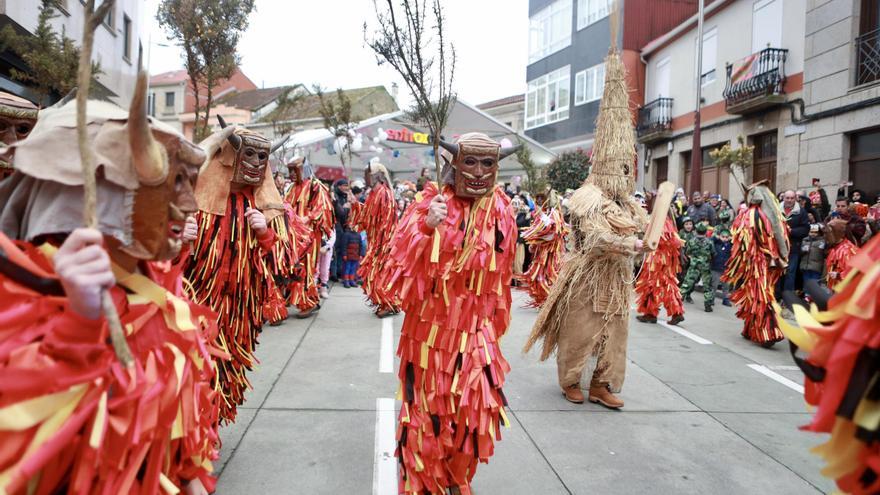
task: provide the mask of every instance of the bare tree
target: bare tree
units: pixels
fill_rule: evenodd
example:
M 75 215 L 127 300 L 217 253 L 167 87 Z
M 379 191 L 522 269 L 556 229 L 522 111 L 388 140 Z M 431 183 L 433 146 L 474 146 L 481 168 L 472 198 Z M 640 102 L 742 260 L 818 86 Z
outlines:
M 428 128 L 431 134 L 438 185 L 441 181 L 441 164 L 439 149 L 441 133 L 447 122 L 455 94 L 452 88 L 454 77 L 456 57 L 454 47 L 445 36 L 443 11 L 439 0 L 432 0 L 430 7 L 433 23 L 429 28 L 426 24 L 428 6 L 426 0 L 399 0 L 399 7 L 395 7 L 394 0 L 385 0 L 381 8 L 378 0 L 373 0 L 377 15 L 377 28 L 368 40 L 368 27 L 364 25 L 366 43 L 375 53 L 379 64 L 388 63 L 402 78 L 412 94 L 415 105 L 408 111 L 409 117 Z
M 336 89 L 335 97 L 327 96 L 318 84 L 313 88 L 320 104 L 319 111 L 326 129 L 333 134 L 336 142 L 344 142 L 344 145 L 339 145 L 339 156 L 341 164 L 347 175 L 351 176 L 353 134 L 359 118 L 352 114 L 352 105 L 350 100 L 341 88 Z

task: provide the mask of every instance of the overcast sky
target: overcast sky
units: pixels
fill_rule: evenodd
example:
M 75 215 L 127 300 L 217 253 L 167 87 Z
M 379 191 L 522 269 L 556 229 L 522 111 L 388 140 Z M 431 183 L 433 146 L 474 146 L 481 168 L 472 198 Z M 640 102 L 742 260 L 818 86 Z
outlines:
M 408 102 L 407 90 L 392 69 L 377 66 L 375 56 L 364 44 L 363 23 L 375 24 L 373 0 L 257 0 L 256 12 L 252 14 L 249 28 L 243 36 L 239 49 L 244 73 L 258 85 L 268 87 L 301 83 L 310 87 L 316 83 L 325 88 L 351 88 L 380 85 L 390 88 L 392 81 L 398 81 L 402 98 Z M 524 92 L 528 42 L 528 0 L 441 0 L 446 16 L 447 30 L 457 52 L 457 63 L 454 87 L 462 100 L 475 104 Z M 182 68 L 179 48 L 156 46 L 169 43 L 154 17 L 160 0 L 146 0 L 147 15 L 143 23 L 153 52 L 148 55 L 149 69 L 154 74 Z

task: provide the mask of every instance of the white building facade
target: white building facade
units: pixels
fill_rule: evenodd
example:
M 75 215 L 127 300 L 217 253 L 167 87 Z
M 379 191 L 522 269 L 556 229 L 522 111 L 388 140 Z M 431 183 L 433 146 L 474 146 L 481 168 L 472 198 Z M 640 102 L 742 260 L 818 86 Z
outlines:
M 95 32 L 93 60 L 100 63 L 102 72 L 97 78 L 98 83 L 106 89 L 111 100 L 126 107 L 131 101 L 139 65 L 139 60 L 143 52 L 142 27 L 146 7 L 145 2 L 137 0 L 116 0 L 105 21 Z M 0 27 L 11 24 L 16 31 L 33 33 L 37 26 L 40 0 L 0 0 Z M 65 34 L 74 40 L 77 45 L 81 45 L 84 17 L 84 6 L 82 0 L 56 0 L 57 17 L 51 21 L 56 32 Z M 9 70 L 3 70 L 0 78 L 0 89 L 32 99 L 34 95 L 21 83 L 6 76 Z M 16 65 L 15 58 L 3 53 L 2 60 L 3 69 Z

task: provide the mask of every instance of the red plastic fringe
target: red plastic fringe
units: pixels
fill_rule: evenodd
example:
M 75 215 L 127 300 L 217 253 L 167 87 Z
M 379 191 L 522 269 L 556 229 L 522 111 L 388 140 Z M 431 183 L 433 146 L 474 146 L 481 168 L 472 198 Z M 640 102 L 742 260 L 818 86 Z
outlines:
M 842 241 L 830 249 L 826 260 L 826 270 L 828 274 L 827 286 L 832 288 L 844 279 L 850 270 L 850 260 L 855 256 L 857 249 L 855 245 L 849 240 L 845 238 Z M 831 272 L 836 272 L 836 276 L 832 278 Z
M 735 288 L 731 294 L 731 299 L 737 306 L 737 315 L 744 323 L 742 335 L 759 344 L 780 341 L 784 338 L 778 327 L 773 311 L 772 305 L 775 301 L 774 288 L 777 281 L 786 269 L 779 264 L 770 261 L 780 259 L 779 248 L 773 236 L 770 222 L 758 205 L 751 205 L 748 209 L 739 213 L 732 226 L 732 250 L 722 280 L 729 283 Z
M 511 302 L 510 289 L 517 228 L 506 196 L 499 188 L 490 196 L 475 201 L 455 197 L 452 188 L 445 187 L 449 217 L 433 232 L 424 224 L 430 202 L 437 190 L 428 185 L 422 200 L 408 208 L 395 235 L 383 285 L 399 295 L 405 315 L 397 352 L 401 359 L 399 375 L 403 403 L 399 417 L 397 454 L 400 460 L 400 492 L 408 494 L 444 494 L 447 487 L 457 486 L 464 493 L 470 493 L 470 482 L 475 474 L 478 461 L 487 463 L 494 450 L 494 442 L 501 439 L 500 426 L 508 423 L 504 410 L 506 402 L 502 389 L 509 366 L 501 353 L 499 341 L 509 326 Z
M 285 198 L 292 206 L 291 218 L 297 218 L 295 233 L 291 233 L 291 241 L 302 247 L 298 251 L 298 266 L 294 276 L 290 283 L 290 303 L 305 313 L 319 305 L 320 299 L 316 276 L 322 237 L 329 236 L 335 227 L 335 221 L 332 202 L 328 189 L 319 181 L 308 179 L 292 186 Z
M 801 328 L 793 326 L 785 320 L 779 320 L 786 335 L 809 354 L 801 367 L 805 372 L 805 401 L 817 408 L 811 423 L 802 429 L 830 435 L 828 442 L 811 450 L 829 463 L 821 473 L 834 480 L 842 492 L 859 495 L 874 494 L 880 492 L 880 429 L 877 420 L 880 407 L 876 399 L 880 374 L 880 237 L 876 236 L 849 261 L 852 273 L 834 288 L 836 293 L 829 301 L 827 311 L 819 311 L 814 305 L 809 312 L 795 308 Z
M 353 203 L 351 212 L 350 221 L 356 230 L 365 231 L 367 235 L 367 248 L 366 255 L 361 261 L 357 274 L 363 281 L 363 290 L 371 304 L 375 306 L 377 312 L 389 310 L 398 312 L 400 304 L 398 300 L 379 283 L 379 279 L 385 272 L 391 250 L 391 242 L 397 222 L 397 211 L 393 193 L 388 185 L 380 183 L 373 188 L 365 203 Z
M 244 402 L 244 391 L 251 387 L 246 375 L 257 361 L 253 354 L 257 344 L 257 337 L 263 325 L 263 305 L 266 292 L 265 288 L 270 272 L 263 257 L 273 249 L 277 237 L 273 231 L 263 239 L 258 239 L 248 224 L 244 212 L 255 203 L 250 193 L 232 193 L 229 198 L 225 217 L 201 212 L 199 220 L 199 235 L 193 246 L 193 254 L 185 258 L 185 273 L 192 286 L 194 301 L 210 306 L 219 316 L 219 333 L 216 345 L 231 355 L 231 360 L 217 363 L 218 372 L 215 387 L 222 397 L 220 419 L 224 422 L 234 422 L 237 406 Z
M 210 344 L 217 335 L 216 316 L 210 309 L 182 299 L 180 272 L 168 271 L 168 264 L 141 264 L 142 275 L 116 274 L 122 285 L 110 289 L 135 360 L 129 371 L 115 357 L 105 320 L 85 320 L 68 309 L 66 298 L 47 296 L 27 289 L 0 275 L 0 479 L 0 492 L 14 494 L 164 494 L 198 477 L 211 492 L 215 485 L 210 462 L 218 457 L 216 428 L 219 398 L 211 384 L 215 371 L 211 357 L 223 355 Z M 54 278 L 50 249 L 21 244 L 22 253 L 0 234 L 3 250 L 15 263 L 40 276 Z
M 680 251 L 684 244 L 680 238 L 676 229 L 675 223 L 671 218 L 667 218 L 656 250 L 646 255 L 638 278 L 635 287 L 638 298 L 638 305 L 637 312 L 644 315 L 655 317 L 659 314 L 661 305 L 665 307 L 669 317 L 684 314 L 682 298 L 678 284 L 677 274 L 681 271 Z
M 297 231 L 299 219 L 292 219 L 285 215 L 279 215 L 270 221 L 269 226 L 277 235 L 278 239 L 266 256 L 265 261 L 268 269 L 266 275 L 266 282 L 263 287 L 265 292 L 264 294 L 263 313 L 264 320 L 270 323 L 279 323 L 288 318 L 287 301 L 279 288 L 284 286 L 292 279 L 297 268 L 297 248 L 301 246 L 295 242 L 296 238 L 293 232 Z
M 570 228 L 565 221 L 559 209 L 551 209 L 549 214 L 536 212 L 532 223 L 522 236 L 533 255 L 528 271 L 516 277 L 530 296 L 531 300 L 527 307 L 539 308 L 546 299 L 550 289 L 555 281 L 562 266 L 565 249 L 565 240 L 570 232 Z

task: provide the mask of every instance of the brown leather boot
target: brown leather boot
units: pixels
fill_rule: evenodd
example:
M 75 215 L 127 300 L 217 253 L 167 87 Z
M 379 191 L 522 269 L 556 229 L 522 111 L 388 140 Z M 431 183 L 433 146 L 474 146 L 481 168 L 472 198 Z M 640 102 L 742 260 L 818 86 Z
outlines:
M 575 384 L 563 389 L 563 394 L 566 400 L 570 402 L 578 404 L 582 404 L 585 399 L 582 391 L 580 388 L 579 384 Z
M 611 393 L 606 385 L 600 385 L 596 386 L 591 386 L 589 392 L 589 401 L 593 403 L 598 403 L 610 409 L 619 409 L 624 406 L 624 402 Z
M 682 322 L 684 321 L 684 319 L 683 315 L 675 315 L 668 320 L 668 324 L 673 325 L 677 325 Z

